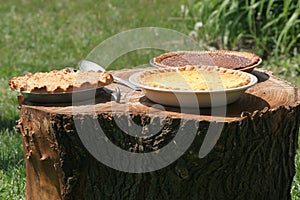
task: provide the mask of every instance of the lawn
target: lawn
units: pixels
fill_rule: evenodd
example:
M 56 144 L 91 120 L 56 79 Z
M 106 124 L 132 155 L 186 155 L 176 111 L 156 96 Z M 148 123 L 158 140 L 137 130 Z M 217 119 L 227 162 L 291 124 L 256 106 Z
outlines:
M 46 71 L 77 65 L 78 61 L 86 57 L 91 50 L 103 41 L 112 36 L 126 30 L 142 27 L 162 27 L 176 30 L 185 34 L 189 34 L 191 30 L 186 19 L 183 18 L 182 5 L 187 1 L 155 0 L 134 0 L 130 1 L 110 0 L 101 1 L 87 0 L 83 1 L 75 0 L 48 1 L 40 0 L 12 0 L 8 1 L 0 0 L 0 93 L 1 97 L 0 104 L 0 199 L 23 199 L 25 192 L 25 169 L 21 137 L 15 130 L 15 122 L 19 117 L 17 105 L 16 93 L 9 90 L 7 82 L 11 77 L 22 75 L 27 72 Z M 283 56 L 283 59 L 270 59 L 265 61 L 262 67 L 272 70 L 277 75 L 300 86 L 299 69 L 299 62 L 293 58 Z M 132 68 L 139 65 L 147 63 L 150 58 L 157 54 L 159 50 L 146 49 L 133 51 L 119 58 L 110 65 L 108 69 Z M 300 199 L 300 151 L 297 156 L 297 174 L 293 186 L 292 195 L 294 199 Z

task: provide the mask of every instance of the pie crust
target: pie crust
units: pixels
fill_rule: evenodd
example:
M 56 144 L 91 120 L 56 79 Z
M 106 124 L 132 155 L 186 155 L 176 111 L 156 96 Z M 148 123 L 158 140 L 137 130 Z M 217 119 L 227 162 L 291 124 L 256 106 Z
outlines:
M 187 65 L 194 65 L 215 66 L 222 67 L 230 69 L 241 69 L 248 68 L 255 65 L 260 64 L 261 58 L 254 53 L 246 52 L 241 52 L 229 50 L 214 50 L 210 51 L 177 51 L 165 53 L 157 57 L 153 58 L 153 63 L 160 67 L 179 67 Z
M 80 90 L 92 88 L 101 86 L 105 86 L 113 81 L 112 75 L 107 72 L 93 71 L 84 72 L 82 71 L 73 71 L 69 69 L 65 69 L 61 70 L 55 70 L 48 72 L 38 72 L 33 74 L 29 73 L 24 76 L 14 77 L 9 82 L 10 88 L 14 90 L 24 91 L 33 93 L 53 93 L 70 92 L 74 90 Z
M 237 70 L 233 70 L 212 66 L 190 66 L 188 65 L 184 67 L 172 68 L 168 68 L 155 70 L 145 71 L 142 75 L 138 77 L 138 82 L 146 86 L 170 90 L 187 90 L 198 91 L 219 90 L 242 87 L 250 83 L 251 79 L 247 74 Z

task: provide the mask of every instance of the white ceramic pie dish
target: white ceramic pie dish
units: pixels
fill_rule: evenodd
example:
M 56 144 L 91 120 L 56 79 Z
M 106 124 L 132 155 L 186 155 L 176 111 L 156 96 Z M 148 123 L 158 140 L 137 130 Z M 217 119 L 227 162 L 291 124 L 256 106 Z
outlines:
M 192 91 L 194 90 L 173 90 L 161 88 L 153 87 L 145 85 L 139 81 L 139 77 L 143 75 L 147 71 L 141 71 L 143 72 L 138 72 L 131 75 L 129 79 L 130 82 L 141 88 L 147 98 L 156 103 L 168 106 L 183 107 L 217 107 L 222 106 L 233 103 L 241 97 L 247 89 L 253 86 L 257 83 L 258 79 L 252 74 L 240 71 L 242 73 L 250 77 L 250 81 L 248 84 L 235 88 L 226 89 L 210 90 Z

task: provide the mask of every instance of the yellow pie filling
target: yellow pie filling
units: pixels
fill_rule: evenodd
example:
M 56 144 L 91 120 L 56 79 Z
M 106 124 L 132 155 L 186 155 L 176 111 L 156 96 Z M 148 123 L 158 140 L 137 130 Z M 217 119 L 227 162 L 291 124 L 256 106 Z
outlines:
M 161 88 L 173 90 L 191 90 L 195 91 L 208 90 L 218 90 L 223 89 L 236 88 L 241 86 L 246 85 L 250 82 L 250 77 L 238 71 L 225 69 L 217 70 L 193 70 L 179 68 L 178 70 L 173 70 L 157 73 L 147 73 L 143 76 L 141 76 L 139 82 L 147 86 L 158 88 Z

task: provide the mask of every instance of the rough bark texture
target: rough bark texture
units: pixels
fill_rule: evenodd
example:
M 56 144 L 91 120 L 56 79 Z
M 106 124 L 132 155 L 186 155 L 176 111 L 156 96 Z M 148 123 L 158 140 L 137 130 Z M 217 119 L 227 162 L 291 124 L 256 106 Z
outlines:
M 245 103 L 238 106 L 229 104 L 226 118 L 213 123 L 225 123 L 219 139 L 211 152 L 203 158 L 198 158 L 198 153 L 210 124 L 208 108 L 203 111 L 203 118 L 191 113 L 182 114 L 174 108 L 165 108 L 166 118 L 161 118 L 160 112 L 149 114 L 144 110 L 152 104 L 142 97 L 141 93 L 132 96 L 132 104 L 129 110 L 124 109 L 124 104 L 114 107 L 114 113 L 108 109 L 110 102 L 97 104 L 96 114 L 90 114 L 86 111 L 75 115 L 70 110 L 72 106 L 52 106 L 32 105 L 26 101 L 21 107 L 21 117 L 18 127 L 22 135 L 26 162 L 26 199 L 33 199 L 168 199 L 290 199 L 291 184 L 295 173 L 295 165 L 294 160 L 297 147 L 300 115 L 299 89 L 270 75 L 265 79 L 260 75 L 260 83 L 245 94 L 239 101 Z M 179 159 L 168 166 L 157 171 L 144 173 L 129 173 L 116 170 L 109 167 L 96 160 L 82 144 L 74 121 L 78 119 L 96 118 L 108 139 L 121 148 L 133 152 L 145 153 L 157 150 L 168 144 L 174 137 L 179 129 L 188 131 L 190 126 L 198 125 L 197 134 L 192 144 Z M 148 138 L 142 139 L 131 136 L 117 125 L 115 121 L 120 119 L 124 122 L 132 120 L 142 128 L 151 123 L 162 127 L 160 132 Z M 268 84 L 272 85 L 272 81 L 278 83 L 272 88 L 268 88 Z M 89 127 L 97 126 L 92 122 Z M 127 124 L 129 132 L 131 125 Z M 82 124 L 84 129 L 87 124 Z M 285 89 L 280 91 L 279 87 Z

